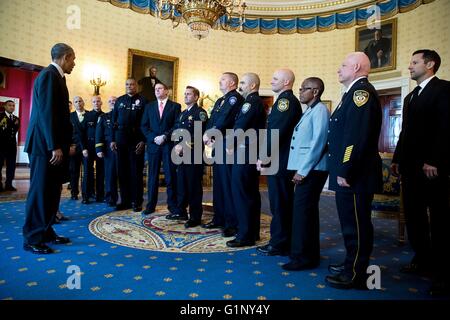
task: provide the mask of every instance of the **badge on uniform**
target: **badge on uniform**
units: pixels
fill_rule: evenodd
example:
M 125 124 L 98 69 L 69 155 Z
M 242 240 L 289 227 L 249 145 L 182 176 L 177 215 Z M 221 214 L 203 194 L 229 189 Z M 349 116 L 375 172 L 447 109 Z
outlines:
M 207 116 L 206 112 L 202 111 L 199 113 L 199 117 L 202 122 L 206 121 L 207 120 Z
M 188 118 L 189 121 L 192 121 L 193 120 L 193 116 L 191 114 Z
M 242 113 L 244 113 L 244 114 L 248 112 L 250 110 L 251 106 L 251 104 L 247 102 L 248 103 L 246 103 L 243 105 L 241 111 L 242 109 Z
M 140 101 L 138 98 L 135 102 L 135 105 L 138 106 L 139 106 L 140 102 Z
M 360 107 L 367 103 L 367 102 L 369 98 L 369 94 L 367 91 L 363 90 L 359 90 L 355 91 L 353 96 L 353 100 L 357 107 Z
M 277 108 L 280 112 L 283 112 L 289 109 L 289 100 L 285 99 L 281 99 L 278 101 Z
M 233 96 L 229 98 L 229 102 L 232 107 L 237 101 L 237 98 Z

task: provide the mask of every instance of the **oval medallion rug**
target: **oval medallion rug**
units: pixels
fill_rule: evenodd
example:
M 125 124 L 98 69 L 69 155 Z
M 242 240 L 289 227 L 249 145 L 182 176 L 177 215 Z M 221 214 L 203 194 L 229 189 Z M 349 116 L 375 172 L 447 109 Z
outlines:
M 131 210 L 117 211 L 105 214 L 93 220 L 89 225 L 90 232 L 97 237 L 105 241 L 119 245 L 139 249 L 168 252 L 187 253 L 203 253 L 226 252 L 248 249 L 252 247 L 233 248 L 228 248 L 225 243 L 235 237 L 226 238 L 221 236 L 221 229 L 205 229 L 200 226 L 186 229 L 184 226 L 185 221 L 169 220 L 164 217 L 170 213 L 165 206 L 158 206 L 155 213 L 148 216 L 143 216 L 140 212 L 136 213 Z M 271 217 L 265 214 L 261 214 L 260 241 L 256 242 L 256 246 L 267 244 L 270 238 L 270 223 Z M 213 215 L 210 209 L 206 206 L 203 212 L 203 223 L 211 221 Z

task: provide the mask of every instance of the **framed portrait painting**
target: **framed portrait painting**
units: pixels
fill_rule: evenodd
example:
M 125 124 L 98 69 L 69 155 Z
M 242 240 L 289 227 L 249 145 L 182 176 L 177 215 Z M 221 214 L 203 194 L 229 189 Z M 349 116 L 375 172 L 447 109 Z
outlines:
M 371 64 L 371 72 L 380 72 L 396 69 L 397 39 L 397 18 L 380 22 L 376 27 L 361 27 L 356 29 L 356 39 L 355 50 L 366 53 L 370 60 Z
M 178 68 L 179 64 L 179 58 L 165 55 L 133 49 L 128 49 L 128 68 L 127 75 L 136 79 L 139 85 L 138 92 L 144 96 L 150 101 L 156 100 L 154 88 L 157 83 L 163 83 L 169 88 L 169 99 L 176 101 L 177 97 Z

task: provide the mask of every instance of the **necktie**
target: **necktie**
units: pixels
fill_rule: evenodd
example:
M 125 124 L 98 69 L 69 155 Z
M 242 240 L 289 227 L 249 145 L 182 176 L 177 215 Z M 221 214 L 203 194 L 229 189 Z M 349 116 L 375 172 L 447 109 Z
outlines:
M 335 110 L 338 110 L 341 106 L 343 102 L 343 101 L 345 98 L 348 92 L 345 92 L 341 99 L 341 100 Z
M 160 101 L 159 110 L 160 118 L 162 118 L 163 110 L 164 110 L 164 106 L 163 101 Z
M 416 86 L 416 87 L 412 92 L 411 99 L 410 97 L 410 102 L 414 100 L 415 98 L 419 96 L 419 91 L 421 90 L 421 86 Z

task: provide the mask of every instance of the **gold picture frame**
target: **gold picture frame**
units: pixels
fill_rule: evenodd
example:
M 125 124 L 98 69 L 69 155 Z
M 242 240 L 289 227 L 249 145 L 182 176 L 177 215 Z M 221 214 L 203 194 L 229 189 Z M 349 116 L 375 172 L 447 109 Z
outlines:
M 396 69 L 397 43 L 397 18 L 379 22 L 378 28 L 374 27 L 368 28 L 367 26 L 358 28 L 356 29 L 355 46 L 356 51 L 364 52 L 368 55 L 371 62 L 371 73 L 387 71 Z
M 178 76 L 179 58 L 135 49 L 128 49 L 128 59 L 127 76 L 135 78 L 138 82 L 145 77 L 149 77 L 149 69 L 154 66 L 157 70 L 156 77 L 169 88 L 169 95 L 170 99 L 176 101 L 177 97 Z M 140 86 L 139 90 L 142 94 L 142 89 Z
M 328 109 L 331 114 L 332 111 L 332 101 L 330 100 L 322 100 L 322 102 Z

